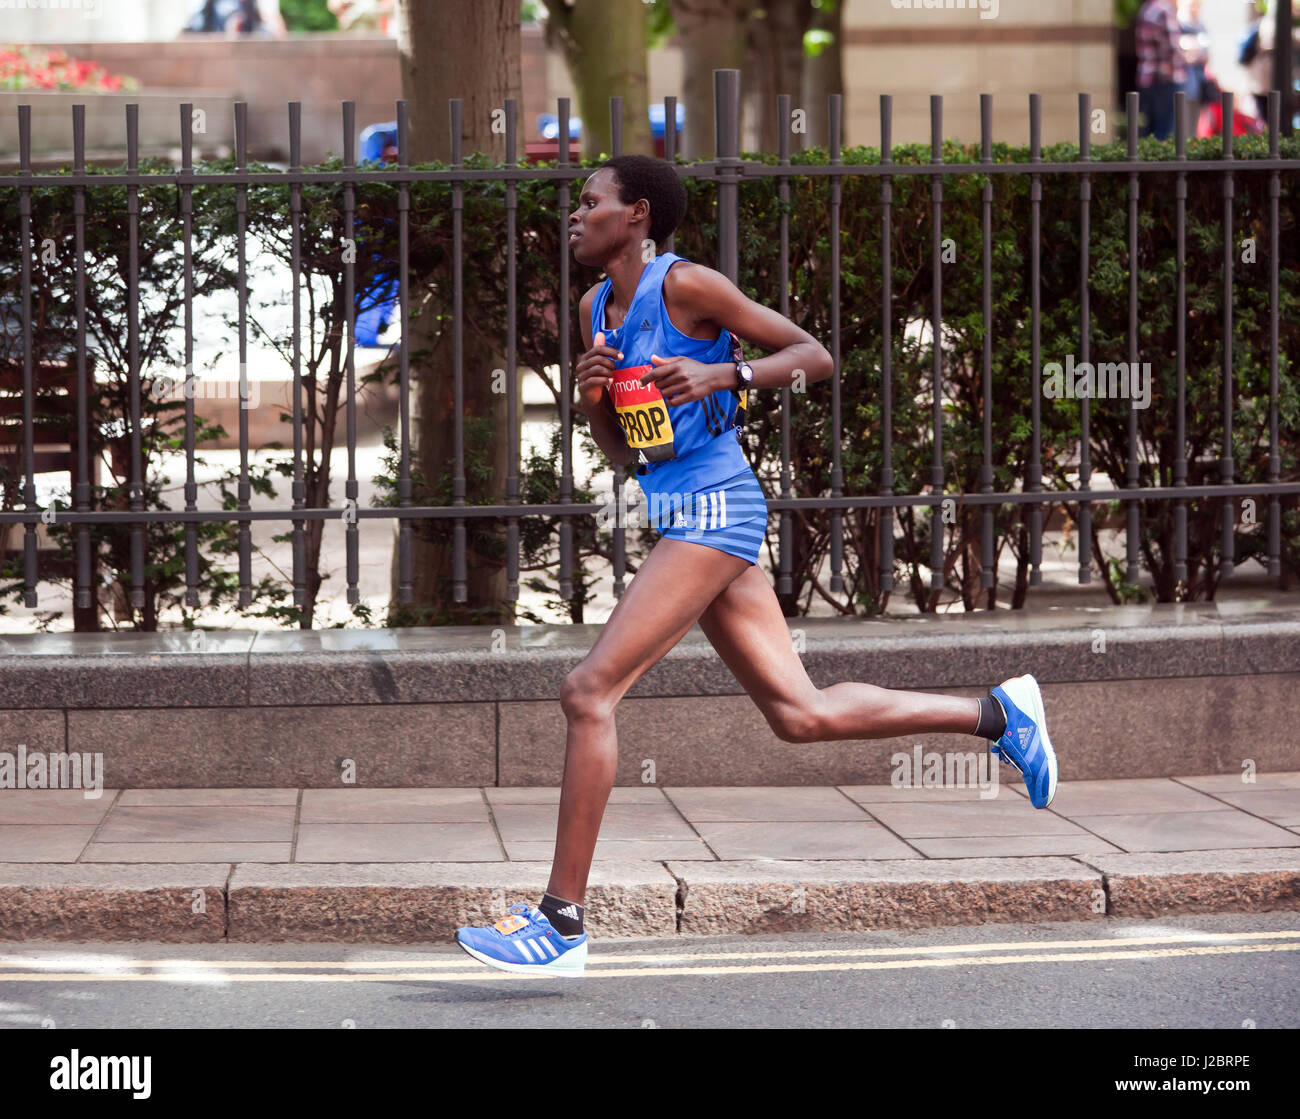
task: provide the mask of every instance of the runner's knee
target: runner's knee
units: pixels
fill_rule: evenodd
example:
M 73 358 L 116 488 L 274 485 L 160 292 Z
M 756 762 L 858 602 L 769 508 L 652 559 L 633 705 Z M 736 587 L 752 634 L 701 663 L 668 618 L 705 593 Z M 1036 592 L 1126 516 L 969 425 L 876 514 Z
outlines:
M 819 705 L 790 703 L 773 706 L 766 713 L 767 720 L 771 728 L 781 741 L 789 743 L 810 743 L 823 741 L 823 728 Z
M 614 706 L 609 690 L 599 680 L 596 673 L 580 664 L 569 672 L 563 680 L 560 691 L 560 702 L 566 718 L 570 720 L 606 717 L 611 714 Z

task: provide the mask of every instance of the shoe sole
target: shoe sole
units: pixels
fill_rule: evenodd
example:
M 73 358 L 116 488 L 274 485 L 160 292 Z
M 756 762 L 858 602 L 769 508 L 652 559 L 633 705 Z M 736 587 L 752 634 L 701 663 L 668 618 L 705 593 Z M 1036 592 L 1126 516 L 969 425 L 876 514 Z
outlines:
M 475 959 L 496 969 L 519 974 L 537 974 L 562 978 L 577 978 L 583 976 L 585 968 L 585 947 L 572 949 L 559 959 L 545 964 L 516 964 L 498 960 L 478 951 L 457 938 L 456 943 L 468 954 Z M 569 954 L 583 951 L 583 956 L 577 966 L 570 964 L 564 967 L 557 966 L 564 962 Z

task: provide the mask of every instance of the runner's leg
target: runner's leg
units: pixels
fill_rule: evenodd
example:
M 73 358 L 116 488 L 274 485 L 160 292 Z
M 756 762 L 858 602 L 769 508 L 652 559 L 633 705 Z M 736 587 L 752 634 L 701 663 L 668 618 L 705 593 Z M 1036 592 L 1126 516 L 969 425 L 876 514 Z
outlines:
M 547 893 L 582 905 L 600 825 L 617 769 L 617 746 L 614 711 L 625 692 L 685 635 L 711 600 L 750 565 L 743 559 L 701 544 L 661 538 L 628 586 L 589 653 L 566 677 L 559 697 L 567 719 L 567 744 L 554 859 Z
M 755 566 L 730 583 L 707 607 L 698 621 L 711 643 L 762 712 L 772 728 L 783 741 L 804 743 L 845 739 L 867 739 L 926 732 L 974 733 L 980 713 L 978 700 L 920 692 L 887 689 L 866 683 L 846 682 L 819 689 L 813 685 L 793 647 L 789 628 L 767 576 Z

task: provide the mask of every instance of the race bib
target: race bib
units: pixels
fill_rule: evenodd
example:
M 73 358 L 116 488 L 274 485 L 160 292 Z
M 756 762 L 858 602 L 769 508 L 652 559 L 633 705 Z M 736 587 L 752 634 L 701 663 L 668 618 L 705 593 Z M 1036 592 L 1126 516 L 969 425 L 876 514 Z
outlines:
M 674 458 L 674 435 L 668 407 L 657 386 L 653 382 L 643 386 L 638 379 L 654 367 L 648 364 L 616 370 L 610 388 L 610 392 L 617 416 L 629 446 L 640 453 L 642 461 L 659 461 Z

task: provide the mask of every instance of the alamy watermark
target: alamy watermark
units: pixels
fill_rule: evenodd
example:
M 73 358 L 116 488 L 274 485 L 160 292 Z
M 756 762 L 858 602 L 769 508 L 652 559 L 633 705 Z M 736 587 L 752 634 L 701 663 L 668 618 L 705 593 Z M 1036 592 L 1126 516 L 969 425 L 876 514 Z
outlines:
M 34 10 L 73 11 L 80 12 L 84 19 L 99 19 L 103 12 L 103 0 L 0 0 L 0 10 Z
M 153 375 L 149 393 L 155 402 L 160 403 L 165 400 L 178 398 L 195 399 L 239 399 L 241 408 L 247 410 L 257 408 L 260 400 L 260 384 L 256 381 L 246 381 L 248 393 L 246 397 L 240 395 L 240 383 L 236 381 L 211 379 L 207 380 L 197 377 L 188 377 L 183 370 L 178 369 L 175 376 L 166 372 Z
M 992 759 L 991 751 L 948 752 L 924 751 L 922 745 L 916 744 L 911 754 L 900 752 L 891 755 L 891 785 L 896 788 L 979 788 L 979 799 L 992 799 L 998 795 L 999 781 L 999 766 Z
M 979 19 L 997 19 L 999 12 L 1000 0 L 890 0 L 892 7 L 897 10 L 979 10 Z
M 20 744 L 14 752 L 0 750 L 0 790 L 13 789 L 84 789 L 84 799 L 98 799 L 103 793 L 104 766 L 102 753 L 61 752 L 47 753 L 39 750 L 29 751 L 25 744 Z
M 1060 362 L 1049 362 L 1043 366 L 1042 390 L 1045 397 L 1052 399 L 1131 399 L 1133 409 L 1146 409 L 1151 403 L 1151 363 L 1075 362 L 1074 354 L 1067 354 L 1064 367 Z
M 636 502 L 634 492 L 629 499 L 630 487 L 623 487 L 617 502 L 609 495 L 595 514 L 597 528 L 603 531 L 618 527 L 652 527 L 660 530 L 675 529 L 685 530 L 687 536 L 701 536 L 707 531 L 728 527 L 728 510 L 725 492 L 720 490 L 698 491 L 686 493 L 666 492 L 652 492 L 646 502 Z M 750 506 L 742 500 L 738 507 L 733 499 L 732 515 L 747 516 Z

